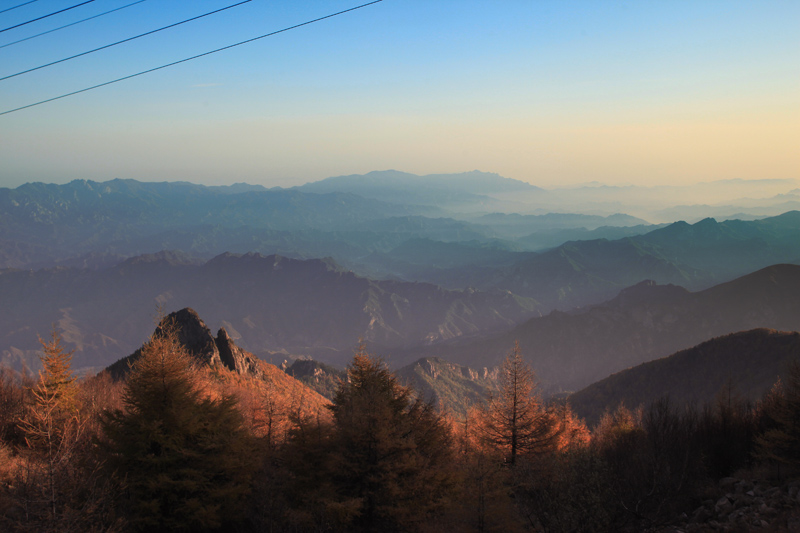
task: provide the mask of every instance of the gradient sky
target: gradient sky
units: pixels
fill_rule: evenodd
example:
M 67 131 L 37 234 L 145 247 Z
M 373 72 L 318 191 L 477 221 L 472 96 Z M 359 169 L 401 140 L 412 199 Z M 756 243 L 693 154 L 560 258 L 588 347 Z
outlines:
M 682 184 L 723 179 L 800 178 L 800 1 L 544 1 L 386 0 L 373 6 L 138 78 L 0 117 L 0 186 L 14 187 L 29 180 L 62 183 L 75 179 L 132 178 L 145 181 L 185 180 L 209 185 L 242 182 L 289 186 L 332 176 L 393 168 L 418 174 L 484 170 L 551 188 L 599 180 L 611 184 Z M 361 2 L 255 0 L 224 13 L 53 67 L 0 82 L 0 112 L 187 57 L 354 6 Z M 235 3 L 212 0 L 149 0 L 117 13 L 0 50 L 0 77 Z M 98 0 L 67 13 L 0 34 L 0 45 L 126 4 L 134 0 Z M 42 0 L 0 15 L 0 29 L 79 3 L 75 0 Z M 0 11 L 23 1 L 0 0 Z

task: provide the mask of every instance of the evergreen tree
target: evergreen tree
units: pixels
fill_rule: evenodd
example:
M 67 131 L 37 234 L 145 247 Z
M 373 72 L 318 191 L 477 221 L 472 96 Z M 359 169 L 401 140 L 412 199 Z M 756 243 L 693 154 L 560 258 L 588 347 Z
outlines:
M 483 414 L 483 428 L 485 437 L 490 445 L 505 452 L 507 462 L 513 466 L 520 454 L 531 453 L 539 453 L 552 450 L 556 444 L 561 431 L 558 417 L 544 407 L 535 389 L 535 374 L 522 358 L 518 342 L 515 342 L 514 348 L 504 361 L 500 370 L 499 378 L 500 392 L 492 397 Z
M 243 419 L 234 400 L 228 397 L 216 400 L 203 397 L 196 383 L 190 356 L 178 342 L 174 331 L 167 328 L 158 336 L 154 336 L 142 350 L 140 358 L 134 363 L 123 393 L 124 409 L 111 412 L 104 417 L 103 426 L 110 463 L 126 481 L 129 494 L 129 515 L 132 524 L 139 529 L 149 531 L 204 531 L 218 529 L 240 519 L 255 459 L 252 439 L 243 427 Z
M 380 361 L 366 354 L 362 345 L 348 369 L 348 379 L 340 384 L 331 408 L 334 418 L 334 427 L 332 464 L 333 482 L 339 500 L 328 506 L 332 515 L 338 515 L 340 524 L 351 530 L 375 531 L 412 530 L 431 517 L 445 502 L 453 483 L 450 468 L 452 454 L 450 429 L 429 403 L 415 397 L 412 390 L 399 384 L 396 378 Z

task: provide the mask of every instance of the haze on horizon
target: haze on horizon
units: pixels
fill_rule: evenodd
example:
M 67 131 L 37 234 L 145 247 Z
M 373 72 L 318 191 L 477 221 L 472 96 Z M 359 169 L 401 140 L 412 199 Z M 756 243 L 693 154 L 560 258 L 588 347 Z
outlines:
M 730 179 L 798 179 L 800 167 L 797 140 L 800 136 L 800 4 L 793 2 L 593 3 L 385 0 L 379 4 L 181 65 L 76 96 L 0 117 L 0 186 L 14 187 L 29 181 L 64 183 L 73 179 L 165 181 L 182 180 L 205 184 L 250 183 L 286 187 L 330 177 L 393 168 L 421 175 L 479 169 L 549 188 L 596 181 L 608 184 L 688 184 Z M 123 76 L 358 5 L 337 0 L 272 4 L 258 0 L 182 27 L 0 83 L 1 111 Z M 127 10 L 0 50 L 0 77 L 229 5 L 215 0 L 193 3 L 171 1 L 145 2 Z M 2 33 L 1 45 L 127 3 L 116 0 Z M 67 2 L 51 0 L 0 14 L 0 26 L 6 27 L 67 6 Z

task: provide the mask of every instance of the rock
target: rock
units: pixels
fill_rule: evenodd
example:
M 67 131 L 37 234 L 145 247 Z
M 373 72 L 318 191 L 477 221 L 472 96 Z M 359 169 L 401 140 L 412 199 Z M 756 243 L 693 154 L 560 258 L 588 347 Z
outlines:
M 736 499 L 733 506 L 737 509 L 748 507 L 752 504 L 753 500 L 746 496 L 740 495 Z
M 219 351 L 221 362 L 229 369 L 241 375 L 249 375 L 261 377 L 263 373 L 260 368 L 255 356 L 235 345 L 225 329 L 221 328 L 218 332 L 215 342 Z
M 762 504 L 759 508 L 759 512 L 763 515 L 772 516 L 777 514 L 777 511 L 773 508 L 764 504 Z
M 719 480 L 719 485 L 721 489 L 727 492 L 734 488 L 739 481 L 737 478 L 730 477 L 726 477 Z
M 712 515 L 707 508 L 701 506 L 694 511 L 692 515 L 692 521 L 696 523 L 703 523 L 709 520 L 712 516 Z
M 732 510 L 733 506 L 731 502 L 727 496 L 724 496 L 715 503 L 714 508 L 715 512 L 719 515 L 726 514 Z

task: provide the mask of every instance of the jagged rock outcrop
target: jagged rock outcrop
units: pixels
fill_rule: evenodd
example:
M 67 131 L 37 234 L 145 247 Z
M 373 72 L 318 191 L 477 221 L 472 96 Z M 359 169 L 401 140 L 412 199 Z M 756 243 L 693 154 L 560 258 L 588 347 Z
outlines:
M 497 368 L 477 370 L 460 365 L 435 357 L 426 357 L 396 371 L 401 381 L 410 385 L 424 398 L 432 401 L 440 408 L 460 416 L 465 415 L 469 408 L 483 403 L 490 393 L 497 389 Z
M 223 367 L 238 374 L 261 378 L 263 373 L 257 358 L 252 354 L 237 346 L 224 328 L 220 329 L 216 337 L 213 336 L 210 329 L 193 309 L 185 308 L 170 314 L 162 319 L 156 329 L 154 335 L 159 336 L 169 329 L 174 330 L 178 340 L 201 365 L 212 367 Z M 114 379 L 119 379 L 125 376 L 141 352 L 141 348 L 129 356 L 118 361 L 107 368 Z
M 317 392 L 327 399 L 332 400 L 339 386 L 340 382 L 347 380 L 347 372 L 312 359 L 298 359 L 288 366 L 288 361 L 284 361 L 283 369 L 286 373 Z

